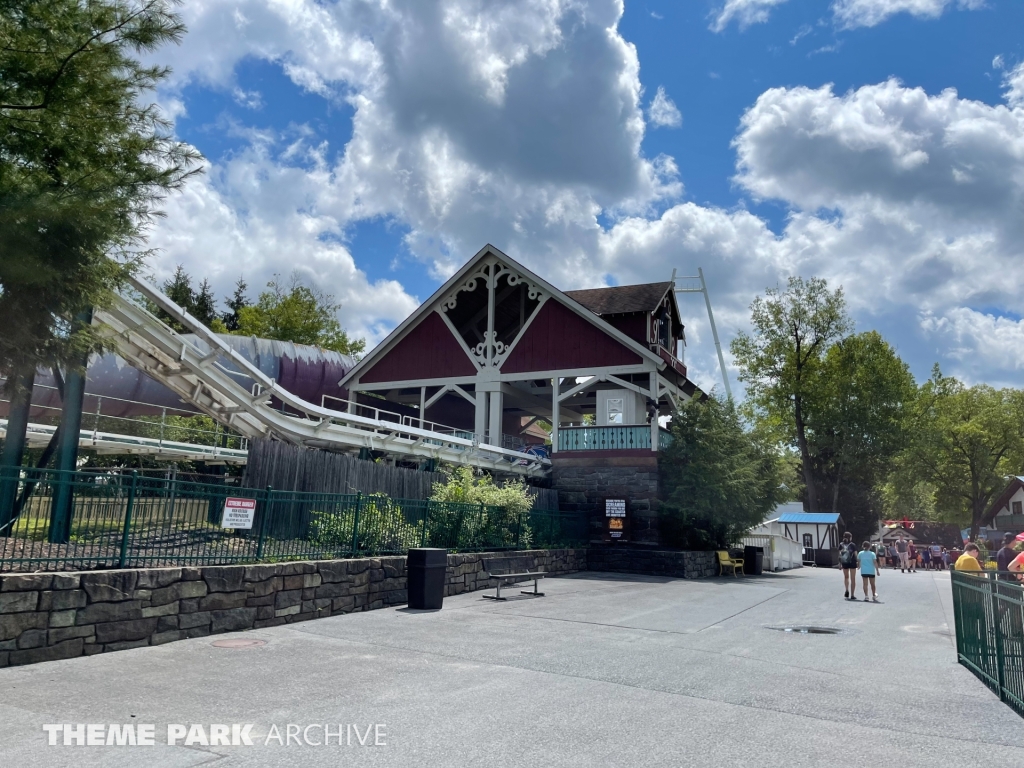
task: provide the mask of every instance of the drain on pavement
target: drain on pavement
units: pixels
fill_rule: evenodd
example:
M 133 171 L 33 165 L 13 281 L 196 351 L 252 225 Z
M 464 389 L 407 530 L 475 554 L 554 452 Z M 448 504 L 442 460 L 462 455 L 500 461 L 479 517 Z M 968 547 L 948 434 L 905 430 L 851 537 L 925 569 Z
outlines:
M 235 638 L 231 639 L 224 639 L 215 641 L 211 643 L 212 646 L 220 648 L 229 648 L 233 649 L 242 648 L 257 647 L 265 645 L 266 641 L 258 639 L 248 639 Z
M 838 628 L 814 626 L 784 626 L 780 627 L 767 627 L 773 630 L 797 634 L 824 634 L 831 635 L 840 634 L 844 631 Z

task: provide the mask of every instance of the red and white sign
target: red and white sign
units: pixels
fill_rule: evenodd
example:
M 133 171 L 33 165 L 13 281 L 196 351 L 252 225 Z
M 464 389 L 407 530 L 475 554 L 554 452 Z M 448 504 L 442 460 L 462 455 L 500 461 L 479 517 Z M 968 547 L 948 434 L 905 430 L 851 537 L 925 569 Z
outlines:
M 225 501 L 221 523 L 222 528 L 239 529 L 251 529 L 253 525 L 256 505 L 256 499 L 228 497 Z

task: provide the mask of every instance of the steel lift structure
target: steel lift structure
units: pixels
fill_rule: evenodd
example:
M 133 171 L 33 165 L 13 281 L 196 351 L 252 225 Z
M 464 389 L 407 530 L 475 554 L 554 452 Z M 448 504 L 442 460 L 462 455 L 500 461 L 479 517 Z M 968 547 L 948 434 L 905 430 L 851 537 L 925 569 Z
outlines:
M 430 459 L 530 477 L 545 477 L 551 468 L 549 458 L 482 443 L 443 425 L 396 422 L 332 409 L 306 401 L 289 392 L 221 340 L 212 331 L 148 283 L 133 278 L 130 285 L 138 293 L 195 335 L 194 339 L 184 337 L 146 309 L 124 296 L 117 296 L 110 306 L 94 310 L 93 321 L 125 360 L 165 386 L 194 407 L 244 438 L 272 438 L 313 448 L 349 452 L 365 449 L 405 459 Z M 221 449 L 220 461 L 227 459 L 226 449 Z M 356 407 L 342 400 L 342 407 Z

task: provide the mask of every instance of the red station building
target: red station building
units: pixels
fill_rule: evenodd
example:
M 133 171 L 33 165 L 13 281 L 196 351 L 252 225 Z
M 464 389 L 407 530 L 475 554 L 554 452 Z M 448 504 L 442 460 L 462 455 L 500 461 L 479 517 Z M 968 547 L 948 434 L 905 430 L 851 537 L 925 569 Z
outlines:
M 393 408 L 422 421 L 444 425 L 486 443 L 520 450 L 549 441 L 553 483 L 563 509 L 585 509 L 595 514 L 595 537 L 603 530 L 602 505 L 610 495 L 626 500 L 630 519 L 627 540 L 656 545 L 657 454 L 672 438 L 657 416 L 670 416 L 682 401 L 704 396 L 687 377 L 682 357 L 684 334 L 672 282 L 562 292 L 488 244 L 349 372 L 341 383 L 353 401 Z

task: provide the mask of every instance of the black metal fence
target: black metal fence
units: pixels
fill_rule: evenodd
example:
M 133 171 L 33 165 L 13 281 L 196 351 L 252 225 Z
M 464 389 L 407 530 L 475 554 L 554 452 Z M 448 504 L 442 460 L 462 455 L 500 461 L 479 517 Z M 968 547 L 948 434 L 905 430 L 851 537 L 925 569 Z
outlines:
M 305 559 L 330 559 L 405 553 L 410 547 L 429 546 L 458 551 L 476 551 L 577 546 L 586 541 L 586 522 L 579 514 L 537 510 L 515 512 L 502 507 L 412 499 L 395 499 L 382 494 L 337 494 L 255 489 L 170 478 L 145 476 L 129 471 L 63 472 L 48 470 L 23 470 L 0 477 L 0 571 L 68 570 L 96 568 L 218 564 Z M 244 511 L 251 506 L 251 519 L 234 528 L 225 527 L 225 506 Z
M 955 571 L 951 573 L 958 659 L 1014 710 L 1024 717 L 1024 587 L 1012 574 L 989 572 L 967 572 Z

